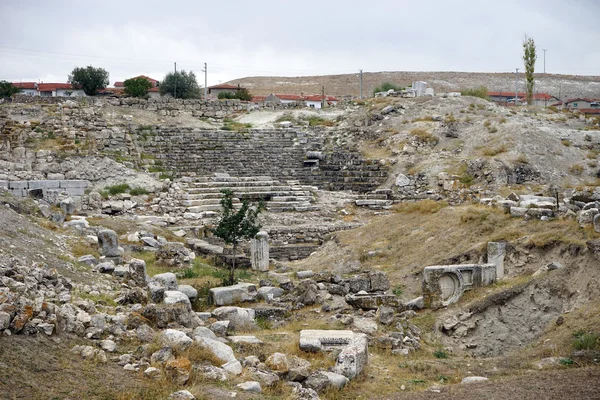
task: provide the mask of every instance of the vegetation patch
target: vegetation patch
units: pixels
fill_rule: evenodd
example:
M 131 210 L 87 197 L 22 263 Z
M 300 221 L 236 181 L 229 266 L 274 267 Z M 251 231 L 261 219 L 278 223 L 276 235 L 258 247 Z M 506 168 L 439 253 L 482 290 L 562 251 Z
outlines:
M 427 144 L 431 144 L 436 145 L 439 140 L 438 138 L 427 131 L 426 130 L 417 128 L 410 131 L 410 135 L 414 136 L 419 142 Z

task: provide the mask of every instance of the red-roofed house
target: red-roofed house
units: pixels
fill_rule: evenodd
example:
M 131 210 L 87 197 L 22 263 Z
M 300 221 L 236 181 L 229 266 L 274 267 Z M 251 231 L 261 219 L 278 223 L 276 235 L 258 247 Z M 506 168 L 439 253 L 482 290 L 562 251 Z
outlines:
M 307 106 L 308 107 L 320 109 L 324 98 L 328 105 L 335 105 L 338 103 L 339 99 L 336 98 L 331 96 L 327 96 L 323 97 L 322 95 L 311 95 L 313 96 L 308 96 L 304 97 L 304 100 Z
M 13 82 L 12 85 L 20 89 L 20 94 L 28 95 L 30 96 L 34 96 L 38 95 L 37 88 L 37 83 L 35 82 Z
M 216 85 L 208 87 L 208 94 L 213 95 L 211 96 L 217 98 L 220 93 L 235 93 L 239 90 L 244 89 L 238 85 L 237 86 L 226 84 L 218 84 L 220 85 Z
M 77 97 L 86 96 L 83 90 L 79 88 L 75 87 L 69 83 L 37 83 L 37 89 L 40 96 L 45 97 Z
M 499 91 L 501 92 L 488 92 L 488 96 L 490 97 L 490 100 L 504 105 L 514 105 L 515 91 L 510 92 L 510 91 L 505 92 Z M 540 106 L 547 106 L 552 104 L 560 100 L 556 97 L 545 93 L 534 93 L 533 98 L 533 105 Z M 518 92 L 518 104 L 525 104 L 526 100 L 526 92 Z

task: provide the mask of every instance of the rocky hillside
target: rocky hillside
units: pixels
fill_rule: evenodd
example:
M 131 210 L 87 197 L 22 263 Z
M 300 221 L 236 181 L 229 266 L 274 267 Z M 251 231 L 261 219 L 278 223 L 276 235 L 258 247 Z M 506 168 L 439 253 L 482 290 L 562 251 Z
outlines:
M 273 109 L 237 102 L 114 99 L 68 100 L 28 99 L 0 105 L 0 397 L 11 399 L 257 399 L 414 399 L 595 398 L 600 389 L 600 187 L 598 183 L 599 123 L 575 113 L 534 107 L 504 108 L 480 98 L 379 98 L 322 110 L 288 107 Z M 246 200 L 265 205 L 258 218 L 262 231 L 253 241 L 243 240 L 235 250 L 213 233 L 222 209 L 222 189 L 230 189 L 235 210 Z M 234 285 L 228 278 L 235 260 Z
M 363 95 L 367 97 L 372 96 L 374 88 L 385 82 L 390 82 L 400 86 L 409 86 L 414 81 L 418 80 L 425 81 L 438 92 L 460 91 L 461 89 L 485 86 L 491 91 L 506 91 L 515 92 L 515 73 L 478 73 L 456 72 L 422 72 L 388 71 L 385 72 L 364 72 L 363 77 Z M 248 77 L 232 80 L 227 84 L 240 85 L 249 89 L 253 95 L 267 95 L 272 93 L 291 94 L 319 94 L 324 86 L 326 94 L 337 96 L 351 96 L 358 97 L 360 93 L 360 86 L 358 74 L 288 77 Z M 545 92 L 562 99 L 577 97 L 589 97 L 596 98 L 600 97 L 600 77 L 594 76 L 581 76 L 550 74 L 538 74 L 536 78 L 536 91 Z M 524 77 L 521 72 L 519 79 L 520 91 L 524 89 Z

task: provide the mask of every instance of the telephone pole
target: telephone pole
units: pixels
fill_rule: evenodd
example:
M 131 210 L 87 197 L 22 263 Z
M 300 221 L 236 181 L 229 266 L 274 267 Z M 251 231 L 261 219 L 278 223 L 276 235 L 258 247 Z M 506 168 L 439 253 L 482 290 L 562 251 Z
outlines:
M 544 75 L 546 72 L 546 53 L 547 49 L 542 49 L 544 53 Z
M 176 89 L 177 79 L 176 72 L 177 74 L 176 66 L 176 62 L 174 62 L 174 74 L 175 72 L 174 79 L 174 98 L 176 98 Z
M 322 107 L 320 108 L 325 108 L 326 101 L 325 100 L 325 90 L 323 85 L 322 87 Z
M 360 100 L 364 99 L 363 98 L 363 70 L 361 69 L 359 69 L 360 75 Z
M 515 87 L 515 106 L 517 106 L 518 96 L 518 74 L 519 68 L 516 68 L 516 72 Z
M 207 98 L 207 64 L 205 61 L 204 65 L 204 69 L 202 71 L 205 75 L 204 95 L 204 99 L 206 102 Z

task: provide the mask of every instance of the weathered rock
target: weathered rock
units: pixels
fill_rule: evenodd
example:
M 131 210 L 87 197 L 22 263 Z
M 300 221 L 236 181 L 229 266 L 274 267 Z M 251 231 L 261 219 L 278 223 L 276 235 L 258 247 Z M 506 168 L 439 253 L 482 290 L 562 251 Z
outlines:
M 158 248 L 161 246 L 160 242 L 155 239 L 151 237 L 142 237 L 141 239 L 144 243 L 153 248 Z
M 146 264 L 144 260 L 132 258 L 129 264 L 130 275 L 133 282 L 139 286 L 143 287 L 147 285 L 148 281 L 148 278 L 146 270 Z
M 467 384 L 480 383 L 488 381 L 488 378 L 484 377 L 476 376 L 470 376 L 462 379 L 461 384 Z
M 103 350 L 111 353 L 116 351 L 117 346 L 115 342 L 111 340 L 101 340 L 99 343 L 99 345 L 102 349 Z
M 384 272 L 380 271 L 369 271 L 370 287 L 370 291 L 374 292 L 379 291 L 384 292 L 390 289 L 390 284 L 389 280 Z
M 247 335 L 243 335 L 239 336 L 228 336 L 227 338 L 231 343 L 236 344 L 263 344 L 264 342 L 256 337 L 257 336 Z
M 166 329 L 161 333 L 160 337 L 160 341 L 163 346 L 167 346 L 180 351 L 188 348 L 194 341 L 183 332 L 178 330 L 172 329 Z
M 238 375 L 242 374 L 243 370 L 243 368 L 241 364 L 238 360 L 232 360 L 221 366 L 222 369 L 224 370 L 228 373 L 234 375 Z
M 156 252 L 156 259 L 162 263 L 175 267 L 189 267 L 196 255 L 182 243 L 174 242 L 168 242 L 162 245 L 159 245 L 159 248 Z M 150 238 L 142 238 L 149 240 L 155 240 Z
M 170 400 L 194 400 L 197 398 L 196 397 L 186 390 L 181 390 L 171 394 L 169 397 Z
M 178 285 L 177 291 L 184 293 L 189 299 L 192 303 L 198 297 L 198 293 L 196 289 L 193 286 L 189 285 Z
M 256 328 L 255 319 L 255 312 L 253 309 L 230 306 L 216 308 L 212 313 L 213 317 L 221 321 L 227 320 L 230 321 L 229 328 L 233 330 L 246 329 L 251 329 Z
M 148 283 L 148 289 L 150 297 L 153 301 L 157 303 L 163 300 L 165 291 L 175 291 L 177 288 L 177 279 L 175 274 L 171 273 L 162 273 L 154 276 Z
M 173 351 L 171 347 L 164 347 L 159 350 L 153 353 L 150 358 L 152 363 L 154 364 L 158 364 L 162 365 L 171 359 L 175 358 L 174 357 Z
M 595 232 L 600 233 L 600 214 L 595 214 L 593 218 L 593 225 Z
M 173 359 L 168 360 L 165 364 L 165 372 L 169 379 L 179 384 L 184 385 L 189 380 L 192 367 L 190 360 L 184 357 Z
M 401 301 L 395 295 L 377 294 L 369 294 L 367 293 L 363 294 L 357 293 L 355 294 L 349 294 L 345 296 L 346 302 L 355 308 L 359 308 L 365 310 L 375 310 L 381 306 L 393 307 L 394 308 L 399 309 L 403 308 Z
M 377 323 L 373 319 L 360 317 L 355 317 L 353 323 L 353 327 L 360 332 L 370 335 L 373 335 L 378 330 Z
M 71 215 L 75 213 L 76 211 L 76 207 L 75 203 L 71 197 L 67 197 L 69 198 L 63 199 L 60 203 L 60 207 L 62 212 L 66 215 Z
M 308 388 L 312 389 L 318 392 L 321 392 L 329 388 L 333 388 L 340 389 L 344 387 L 349 381 L 345 376 L 335 373 L 326 371 L 319 371 L 310 375 L 304 382 L 304 386 Z
M 269 356 L 265 362 L 266 365 L 272 370 L 279 373 L 285 373 L 289 371 L 289 366 L 287 358 L 284 354 L 280 353 L 275 353 Z
M 356 334 L 348 345 L 343 348 L 337 358 L 335 368 L 334 366 L 334 371 L 350 379 L 353 379 L 359 375 L 364 369 L 368 363 L 368 341 L 366 335 L 362 334 Z
M 89 266 L 93 266 L 97 265 L 98 261 L 93 255 L 89 254 L 87 255 L 86 255 L 79 257 L 77 261 L 80 263 L 81 263 L 85 264 Z
M 383 325 L 388 325 L 392 323 L 394 319 L 395 313 L 394 309 L 390 307 L 382 306 L 381 306 L 377 309 L 376 316 L 376 317 L 379 323 Z
M 235 386 L 238 388 L 243 391 L 253 393 L 261 393 L 262 389 L 259 382 L 253 381 L 246 381 Z
M 411 300 L 405 304 L 406 309 L 411 310 L 420 310 L 424 308 L 424 300 L 422 296 L 420 296 L 416 298 L 412 300 Z
M 196 328 L 195 328 L 192 335 L 194 338 L 197 337 L 203 337 L 215 340 L 218 340 L 217 337 L 213 331 L 212 331 L 208 328 L 201 326 Z
M 289 370 L 287 374 L 286 379 L 290 381 L 303 382 L 310 374 L 311 365 L 310 362 L 299 357 L 294 355 L 289 358 L 288 361 Z
M 194 366 L 194 370 L 198 372 L 204 379 L 223 382 L 227 381 L 228 377 L 226 371 L 221 368 L 215 366 L 209 365 L 198 365 Z
M 248 283 L 241 283 L 239 284 L 230 286 L 211 288 L 210 291 L 213 303 L 217 306 L 223 306 L 248 301 L 254 301 L 257 295 L 256 285 Z
M 276 287 L 269 286 L 265 286 L 258 289 L 257 296 L 258 298 L 269 302 L 276 298 L 278 298 L 282 296 L 284 292 L 283 289 Z
M 191 305 L 189 297 L 183 293 L 175 290 L 168 290 L 164 292 L 164 300 L 163 300 L 166 305 L 178 304 L 179 303 L 183 304 L 191 312 Z
M 98 232 L 98 241 L 100 248 L 100 252 L 103 256 L 110 257 L 120 257 L 120 254 L 118 246 L 118 237 L 116 233 L 112 230 L 105 229 Z
M 219 321 L 215 322 L 209 326 L 209 329 L 217 335 L 217 336 L 224 337 L 226 336 L 229 330 L 230 321 L 226 320 L 227 321 Z
M 252 377 L 266 386 L 272 386 L 278 382 L 280 380 L 278 375 L 274 373 L 267 372 L 258 370 L 252 372 Z
M 149 367 L 145 370 L 144 371 L 144 376 L 147 378 L 155 380 L 159 380 L 161 377 L 161 373 L 159 369 L 154 367 Z
M 236 361 L 234 353 L 231 347 L 223 343 L 216 340 L 204 337 L 196 336 L 195 341 L 201 346 L 207 350 L 215 360 L 217 360 L 223 364 L 233 361 Z
M 109 260 L 98 264 L 96 266 L 96 270 L 101 273 L 106 273 L 110 274 L 113 273 L 115 269 L 115 265 L 113 261 Z

